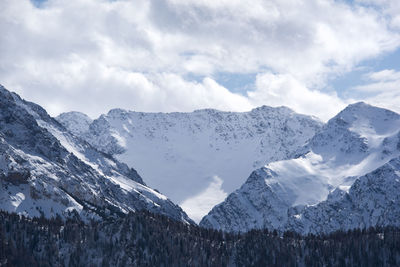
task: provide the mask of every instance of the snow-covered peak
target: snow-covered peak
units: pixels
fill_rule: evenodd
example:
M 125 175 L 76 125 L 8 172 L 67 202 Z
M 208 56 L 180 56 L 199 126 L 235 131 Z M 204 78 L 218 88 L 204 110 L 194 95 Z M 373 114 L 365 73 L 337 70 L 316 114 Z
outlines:
M 61 123 L 74 134 L 74 135 L 79 136 L 88 131 L 89 130 L 89 126 L 92 122 L 93 121 L 90 117 L 85 114 L 80 112 L 72 111 L 73 112 L 69 112 L 63 113 L 56 117 L 57 120 Z
M 384 140 L 397 135 L 400 130 L 400 115 L 389 110 L 372 106 L 361 102 L 354 104 L 350 105 L 330 120 L 321 130 L 321 131 L 312 138 L 306 150 L 311 150 L 315 153 L 321 155 L 325 161 L 331 161 L 331 163 L 340 165 L 345 163 L 352 164 L 358 164 L 373 154 L 382 157 L 378 154 L 383 151 Z
M 269 112 L 285 114 L 295 113 L 293 110 L 288 107 L 284 106 L 275 107 L 265 106 L 267 105 L 263 105 L 255 108 L 250 111 L 251 112 Z
M 332 124 L 338 127 L 344 127 L 348 129 L 361 135 L 361 136 L 370 133 L 377 135 L 384 135 L 391 134 L 399 129 L 400 121 L 400 115 L 392 111 L 367 104 L 363 102 L 357 102 L 359 103 L 351 104 L 342 111 L 332 119 L 328 121 L 327 126 L 328 127 Z
M 130 112 L 124 109 L 119 108 L 115 108 L 110 110 L 109 111 L 106 115 L 100 115 L 104 117 L 117 118 L 125 119 L 127 114 Z

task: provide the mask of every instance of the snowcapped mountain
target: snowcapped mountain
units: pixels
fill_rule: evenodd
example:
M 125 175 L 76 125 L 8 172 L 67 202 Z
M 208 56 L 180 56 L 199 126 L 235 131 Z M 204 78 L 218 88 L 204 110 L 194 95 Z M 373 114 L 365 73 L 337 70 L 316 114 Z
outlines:
M 115 109 L 93 121 L 88 127 L 89 120 L 79 113 L 64 113 L 57 118 L 64 126 L 102 151 L 114 155 L 121 161 L 136 168 L 146 179 L 147 183 L 154 188 L 158 188 L 174 201 L 180 204 L 190 217 L 198 221 L 216 204 L 224 200 L 227 194 L 232 192 L 244 182 L 244 178 L 253 170 L 273 161 L 288 159 L 301 147 L 322 127 L 322 123 L 315 118 L 298 114 L 285 107 L 273 108 L 264 106 L 244 113 L 224 112 L 210 109 L 200 110 L 189 113 L 143 113 Z
M 54 120 L 40 106 L 23 100 L 0 85 L 0 209 L 32 216 L 74 216 L 77 212 L 83 219 L 98 218 L 144 209 L 163 214 L 184 222 L 192 222 L 183 210 L 157 191 L 147 186 L 135 170 L 127 166 L 134 166 L 148 178 L 151 185 L 161 189 L 178 202 L 197 220 L 230 192 L 225 201 L 215 207 L 200 222 L 201 226 L 231 231 L 245 231 L 256 228 L 291 230 L 306 234 L 373 226 L 400 225 L 400 114 L 361 103 L 350 105 L 324 125 L 314 118 L 297 114 L 287 108 L 261 107 L 245 113 L 223 112 L 209 109 L 186 113 L 143 113 L 114 109 L 94 120 L 79 112 L 64 113 Z M 256 169 L 239 189 L 232 192 L 252 169 Z
M 164 214 L 180 221 L 191 222 L 185 213 L 165 196 L 146 186 L 142 179 L 135 170 L 116 160 L 111 156 L 97 150 L 86 142 L 74 136 L 62 125 L 48 115 L 44 109 L 37 105 L 23 100 L 17 95 L 8 91 L 0 85 L 0 209 L 32 216 L 41 216 L 52 217 L 58 214 L 65 217 L 77 212 L 84 219 L 105 217 L 115 214 L 144 209 Z M 88 119 L 81 115 L 80 121 Z M 79 125 L 84 128 L 84 123 Z
M 364 103 L 357 103 L 349 106 L 332 119 L 301 149 L 297 153 L 297 157 L 293 159 L 273 162 L 253 172 L 242 187 L 227 197 L 225 201 L 216 207 L 200 222 L 202 226 L 233 231 L 244 231 L 254 228 L 265 228 L 284 230 L 294 230 L 302 233 L 338 230 L 393 222 L 394 217 L 400 222 L 400 209 L 394 208 L 398 203 L 400 191 L 391 190 L 398 187 L 398 175 L 400 171 L 397 158 L 400 154 L 400 115 L 391 111 L 371 106 Z M 389 220 L 377 219 L 379 213 L 393 213 Z

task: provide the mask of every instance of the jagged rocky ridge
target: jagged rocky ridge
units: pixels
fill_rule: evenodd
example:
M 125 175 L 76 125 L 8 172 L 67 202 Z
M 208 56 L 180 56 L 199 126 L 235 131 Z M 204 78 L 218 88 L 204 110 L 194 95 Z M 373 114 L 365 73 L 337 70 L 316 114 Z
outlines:
M 291 230 L 301 233 L 331 232 L 336 230 L 400 224 L 399 158 L 400 152 L 400 116 L 396 113 L 361 103 L 357 103 L 349 106 L 328 122 L 303 148 L 299 150 L 295 159 L 273 162 L 253 172 L 242 187 L 227 197 L 225 201 L 213 208 L 211 212 L 201 220 L 201 226 L 230 231 L 245 231 L 256 228 L 278 229 L 282 231 Z
M 224 112 L 210 109 L 200 110 L 189 113 L 145 113 L 114 109 L 90 123 L 84 115 L 72 112 L 60 115 L 57 119 L 74 133 L 104 152 L 112 154 L 130 166 L 134 166 L 143 175 L 150 186 L 159 189 L 174 201 L 180 204 L 193 219 L 199 220 L 216 204 L 223 200 L 227 193 L 232 192 L 244 182 L 247 175 L 253 170 L 273 161 L 288 159 L 301 147 L 321 128 L 322 124 L 317 118 L 298 114 L 285 107 L 273 108 L 264 106 L 248 112 Z M 218 194 L 201 194 L 216 183 L 220 186 Z M 82 124 L 81 128 L 75 127 Z
M 135 170 L 116 160 L 111 156 L 94 148 L 86 142 L 74 136 L 62 125 L 48 115 L 44 109 L 33 103 L 22 100 L 19 96 L 6 90 L 2 85 L 0 88 L 0 209 L 30 216 L 38 216 L 53 217 L 57 214 L 63 217 L 71 216 L 77 213 L 84 219 L 92 218 L 96 219 L 143 209 L 158 213 L 164 214 L 180 221 L 191 222 L 187 215 L 182 211 L 180 207 L 172 203 L 168 198 L 147 186 Z

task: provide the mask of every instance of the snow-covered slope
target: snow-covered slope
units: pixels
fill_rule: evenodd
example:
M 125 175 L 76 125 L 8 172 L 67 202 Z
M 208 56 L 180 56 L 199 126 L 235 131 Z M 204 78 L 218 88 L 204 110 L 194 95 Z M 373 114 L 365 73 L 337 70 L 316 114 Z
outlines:
M 233 193 L 222 203 L 214 208 L 201 222 L 203 226 L 235 231 L 244 231 L 254 228 L 261 228 L 265 227 L 283 230 L 287 229 L 287 225 L 292 218 L 301 218 L 303 207 L 314 206 L 327 199 L 328 195 L 335 189 L 347 192 L 357 178 L 371 172 L 400 155 L 399 135 L 400 129 L 400 115 L 391 111 L 371 106 L 364 103 L 357 103 L 349 106 L 332 119 L 312 138 L 308 144 L 298 151 L 298 157 L 294 159 L 274 162 L 252 173 L 250 177 L 242 187 Z M 321 229 L 325 229 L 323 220 L 313 223 L 320 224 Z M 304 227 L 295 229 L 301 231 L 312 231 Z M 313 220 L 317 218 L 309 218 Z
M 358 178 L 347 192 L 339 187 L 329 194 L 327 200 L 315 205 L 307 206 L 302 210 L 290 216 L 287 229 L 293 230 L 304 233 L 317 233 L 322 232 L 326 233 L 341 230 L 345 230 L 359 228 L 367 228 L 373 226 L 400 226 L 400 157 L 397 157 L 372 172 Z
M 146 186 L 137 172 L 126 165 L 117 161 L 111 156 L 97 150 L 87 143 L 76 137 L 59 123 L 48 115 L 44 109 L 37 105 L 23 100 L 17 95 L 8 91 L 0 85 L 0 208 L 7 211 L 20 213 L 30 216 L 38 216 L 42 214 L 48 218 L 56 215 L 67 216 L 74 210 L 84 218 L 97 218 L 114 214 L 143 209 L 164 214 L 179 220 L 190 222 L 186 214 L 163 195 Z
M 264 106 L 248 112 L 241 113 L 229 112 L 224 112 L 208 109 L 195 111 L 190 113 L 148 113 L 132 112 L 119 109 L 112 110 L 106 115 L 101 116 L 90 124 L 88 132 L 79 135 L 96 147 L 105 152 L 115 155 L 118 159 L 135 168 L 146 178 L 146 182 L 153 188 L 158 188 L 174 201 L 180 204 L 190 217 L 198 221 L 216 204 L 222 201 L 230 193 L 242 184 L 249 172 L 269 162 L 291 158 L 293 152 L 304 145 L 321 127 L 322 123 L 315 118 L 298 114 L 285 107 L 273 108 Z M 67 127 L 71 129 L 71 123 L 64 119 L 68 116 L 72 117 L 71 122 L 80 118 L 74 114 L 64 114 L 57 119 Z M 86 120 L 82 123 L 74 123 L 74 125 L 86 125 Z M 86 131 L 70 129 L 77 133 Z

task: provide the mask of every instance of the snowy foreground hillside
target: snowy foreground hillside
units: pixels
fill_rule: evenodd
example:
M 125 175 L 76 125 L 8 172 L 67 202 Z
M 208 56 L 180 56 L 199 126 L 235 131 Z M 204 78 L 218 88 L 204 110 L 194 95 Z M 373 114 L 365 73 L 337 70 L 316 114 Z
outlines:
M 62 217 L 70 217 L 79 214 L 82 219 L 97 219 L 144 209 L 156 213 L 160 213 L 180 221 L 187 222 L 192 222 L 181 208 L 172 203 L 167 197 L 146 186 L 142 179 L 135 170 L 116 160 L 110 155 L 100 152 L 84 141 L 76 137 L 50 116 L 40 106 L 23 100 L 17 95 L 8 91 L 0 85 L 0 209 L 30 216 L 37 216 L 54 217 L 58 214 Z
M 371 106 L 364 103 L 357 103 L 349 106 L 332 119 L 300 150 L 296 158 L 288 160 L 273 162 L 253 172 L 240 189 L 229 195 L 225 201 L 213 208 L 211 212 L 203 218 L 200 224 L 202 226 L 231 231 L 245 231 L 255 228 L 263 228 L 294 231 L 302 233 L 330 232 L 341 229 L 363 228 L 371 226 L 400 225 L 400 115 L 391 111 Z
M 151 187 L 159 189 L 175 202 L 180 204 L 192 219 L 198 221 L 211 210 L 213 206 L 224 200 L 227 195 L 239 187 L 253 170 L 270 162 L 292 158 L 294 152 L 304 145 L 321 127 L 322 123 L 315 118 L 298 114 L 285 107 L 273 108 L 264 106 L 248 112 L 223 112 L 209 109 L 196 111 L 189 113 L 150 113 L 132 112 L 119 109 L 115 109 L 93 121 L 83 114 L 75 112 L 61 114 L 57 119 L 72 132 L 104 152 L 112 154 L 121 161 L 135 168 L 146 180 Z

